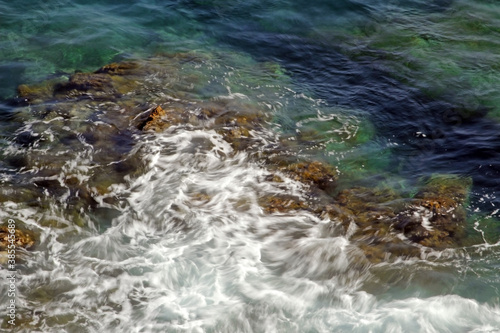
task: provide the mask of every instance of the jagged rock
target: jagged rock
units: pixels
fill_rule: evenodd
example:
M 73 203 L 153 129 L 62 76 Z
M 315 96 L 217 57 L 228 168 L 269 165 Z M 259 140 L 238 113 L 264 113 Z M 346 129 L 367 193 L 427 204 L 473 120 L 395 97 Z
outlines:
M 376 262 L 387 259 L 387 254 L 404 257 L 420 255 L 420 250 L 417 245 L 435 248 L 443 248 L 457 246 L 465 235 L 466 212 L 463 206 L 467 198 L 467 194 L 471 184 L 471 180 L 451 175 L 435 175 L 424 182 L 417 194 L 412 198 L 402 198 L 393 191 L 388 189 L 374 189 L 357 187 L 342 190 L 335 198 L 335 202 L 341 206 L 327 211 L 330 217 L 342 221 L 345 228 L 349 228 L 352 221 L 357 226 L 350 239 L 360 245 L 369 260 Z M 401 240 L 396 234 L 403 233 L 410 243 Z
M 243 127 L 248 129 L 255 128 L 262 128 L 263 121 L 267 119 L 267 118 L 259 109 L 255 109 L 245 105 L 236 110 L 232 109 L 236 107 L 232 107 L 228 110 L 223 110 L 217 114 L 217 117 L 215 121 L 216 125 L 229 126 L 234 126 Z
M 158 107 L 154 108 L 146 120 L 140 125 L 139 124 L 139 129 L 142 130 L 148 131 L 149 130 L 160 131 L 169 125 L 167 123 L 163 122 L 162 117 L 163 117 L 167 114 L 166 113 L 162 108 L 161 106 L 156 106 Z
M 397 258 L 412 258 L 419 257 L 421 253 L 420 249 L 416 246 L 406 243 L 400 239 L 396 238 L 386 238 L 372 237 L 368 239 L 354 239 L 369 261 L 373 263 L 378 263 Z
M 393 231 L 392 225 L 395 214 L 394 209 L 391 205 L 399 198 L 393 190 L 384 188 L 384 189 L 360 187 L 355 187 L 342 190 L 335 198 L 335 201 L 338 205 L 337 209 L 328 211 L 330 218 L 335 218 L 340 219 L 346 230 L 351 230 L 349 237 L 354 242 L 363 250 L 367 259 L 374 263 L 387 260 L 391 257 L 404 257 L 411 256 L 414 252 L 413 246 L 404 243 L 399 239 Z
M 435 176 L 426 182 L 414 197 L 409 199 L 400 198 L 394 191 L 387 189 L 374 189 L 357 187 L 343 190 L 335 198 L 341 209 L 327 211 L 331 217 L 342 221 L 345 228 L 350 227 L 349 220 L 355 224 L 356 228 L 351 236 L 351 240 L 357 242 L 369 260 L 375 262 L 386 260 L 387 255 L 402 256 L 420 256 L 420 249 L 415 245 L 419 244 L 429 247 L 440 248 L 456 246 L 464 235 L 466 214 L 463 206 L 471 180 L 464 180 L 451 176 Z M 398 232 L 403 233 L 412 244 L 401 240 L 397 235 Z M 350 218 L 346 218 L 346 213 Z
M 270 174 L 265 177 L 265 180 L 271 182 L 282 183 L 283 181 L 283 179 L 278 175 L 274 174 Z
M 336 197 L 336 202 L 350 210 L 353 214 L 358 216 L 365 212 L 370 212 L 375 215 L 377 219 L 380 215 L 391 214 L 392 208 L 387 204 L 399 198 L 393 190 L 361 187 L 351 188 L 342 190 Z
M 421 180 L 423 184 L 422 188 L 417 193 L 414 197 L 417 198 L 436 201 L 438 204 L 450 207 L 461 205 L 467 200 L 469 191 L 472 184 L 472 179 L 455 175 L 440 174 L 436 174 L 427 179 Z
M 230 143 L 233 149 L 241 151 L 246 149 L 253 143 L 251 139 L 252 139 L 249 129 L 243 127 L 236 126 L 217 130 L 217 133 L 221 134 L 224 138 L 224 140 Z
M 121 63 L 115 63 L 107 65 L 92 73 L 74 73 L 66 82 L 64 76 L 33 85 L 21 85 L 17 88 L 19 100 L 31 103 L 41 103 L 54 98 L 59 99 L 63 99 L 69 97 L 78 97 L 90 95 L 94 97 L 112 96 L 118 94 L 124 94 L 132 90 L 137 87 L 135 80 L 123 78 L 123 76 L 130 76 L 139 75 L 135 71 L 139 69 L 139 64 L 134 62 L 125 62 Z

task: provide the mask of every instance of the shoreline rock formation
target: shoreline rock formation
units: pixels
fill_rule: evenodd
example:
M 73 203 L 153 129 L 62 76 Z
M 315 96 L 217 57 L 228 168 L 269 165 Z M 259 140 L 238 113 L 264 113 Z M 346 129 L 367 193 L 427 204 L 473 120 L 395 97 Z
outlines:
M 54 80 L 31 86 L 19 86 L 17 103 L 22 105 L 18 117 L 21 124 L 31 118 L 29 127 L 19 131 L 15 139 L 18 150 L 5 157 L 15 170 L 30 170 L 30 175 L 15 185 L 27 194 L 17 197 L 2 195 L 11 185 L 0 186 L 0 201 L 15 200 L 26 202 L 38 197 L 32 204 L 43 206 L 46 195 L 62 199 L 64 207 L 79 221 L 82 211 L 94 209 L 100 205 L 96 198 L 108 195 L 110 186 L 123 182 L 125 176 L 139 175 L 146 167 L 141 160 L 140 151 L 134 151 L 135 141 L 143 135 L 159 133 L 181 125 L 217 131 L 236 151 L 246 151 L 269 169 L 270 175 L 264 181 L 281 182 L 284 176 L 303 184 L 306 189 L 306 200 L 292 196 L 264 196 L 258 200 L 265 214 L 281 214 L 304 210 L 322 217 L 327 217 L 343 226 L 345 234 L 364 251 L 366 258 L 373 263 L 398 257 L 419 257 L 422 247 L 440 249 L 459 246 L 465 235 L 466 213 L 464 207 L 472 180 L 452 175 L 436 175 L 422 182 L 419 191 L 411 198 L 390 189 L 356 187 L 337 189 L 337 181 L 340 176 L 335 167 L 321 161 L 299 158 L 294 150 L 279 141 L 270 145 L 263 138 L 271 116 L 249 100 L 229 98 L 205 100 L 193 97 L 193 86 L 200 79 L 183 72 L 182 64 L 187 61 L 203 63 L 203 59 L 188 53 L 138 62 L 132 61 L 107 65 L 92 73 L 75 73 L 66 80 Z M 78 155 L 87 159 L 88 165 L 75 165 L 70 162 Z M 111 196 L 105 198 L 107 204 L 114 204 L 118 199 Z M 182 82 L 177 78 L 188 75 Z M 50 149 L 57 154 L 46 154 Z

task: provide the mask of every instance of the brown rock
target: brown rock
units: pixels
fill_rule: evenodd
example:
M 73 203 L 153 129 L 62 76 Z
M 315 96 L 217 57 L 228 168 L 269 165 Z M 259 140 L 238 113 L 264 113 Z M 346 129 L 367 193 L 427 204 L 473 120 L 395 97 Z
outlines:
M 14 234 L 15 236 L 13 244 L 18 248 L 23 248 L 28 249 L 32 247 L 35 243 L 34 236 L 30 233 L 16 228 Z M 9 238 L 10 232 L 7 226 L 0 226 L 0 251 L 7 250 L 9 245 L 11 244 Z
M 312 162 L 301 162 L 292 164 L 287 166 L 281 169 L 287 172 L 296 180 L 302 182 L 306 184 L 314 184 L 319 188 L 329 193 L 334 191 L 336 182 L 337 174 L 336 170 L 332 167 L 324 164 L 318 161 L 314 161 Z
M 245 150 L 252 143 L 250 139 L 251 136 L 248 128 L 235 126 L 235 127 L 224 128 L 217 130 L 217 134 L 218 133 L 223 136 L 225 141 L 231 144 L 232 147 L 236 150 Z
M 335 197 L 336 201 L 341 205 L 347 208 L 355 214 L 358 215 L 367 212 L 380 212 L 380 214 L 387 214 L 393 210 L 387 204 L 397 199 L 397 196 L 395 192 L 389 189 L 381 189 L 361 187 L 355 187 L 343 190 Z
M 93 90 L 96 91 L 105 92 L 109 91 L 113 89 L 112 82 L 111 78 L 107 74 L 84 73 L 76 73 L 70 77 L 69 81 L 65 83 L 58 84 L 55 88 L 56 93 L 66 93 L 71 91 L 86 92 Z
M 425 181 L 424 185 L 409 203 L 407 209 L 398 214 L 396 220 L 394 227 L 404 233 L 406 237 L 415 242 L 425 246 L 439 248 L 444 248 L 458 245 L 465 236 L 466 218 L 466 212 L 464 206 L 468 193 L 470 187 L 472 183 L 470 179 L 451 175 L 436 175 Z
M 283 181 L 283 180 L 279 175 L 273 174 L 269 174 L 271 175 L 267 175 L 265 178 L 266 181 L 273 182 L 282 183 Z
M 22 84 L 18 86 L 17 90 L 17 94 L 20 99 L 31 103 L 35 102 L 39 102 L 45 100 L 49 100 L 53 98 L 53 93 L 54 85 L 60 82 L 57 80 L 50 80 L 39 84 L 31 85 Z
M 135 62 L 130 61 L 128 62 L 112 63 L 104 66 L 94 72 L 97 74 L 104 73 L 104 74 L 117 75 L 129 75 L 133 73 L 135 69 L 139 68 L 139 64 Z
M 308 208 L 308 204 L 305 202 L 300 200 L 296 197 L 292 196 L 285 196 L 281 195 L 279 196 L 266 196 L 259 199 L 259 203 L 266 213 L 281 213 L 299 210 L 304 210 Z
M 399 239 L 395 238 L 387 239 L 374 238 L 367 242 L 368 241 L 357 242 L 359 247 L 364 253 L 366 258 L 373 263 L 380 263 L 380 262 L 393 260 L 397 258 L 412 258 L 420 256 L 420 249 L 417 247 L 406 243 Z
M 166 116 L 166 112 L 163 110 L 161 106 L 157 106 L 157 107 L 153 109 L 153 110 L 148 117 L 139 127 L 140 130 L 148 131 L 149 130 L 159 131 L 165 128 L 166 126 L 162 120 L 162 117 Z

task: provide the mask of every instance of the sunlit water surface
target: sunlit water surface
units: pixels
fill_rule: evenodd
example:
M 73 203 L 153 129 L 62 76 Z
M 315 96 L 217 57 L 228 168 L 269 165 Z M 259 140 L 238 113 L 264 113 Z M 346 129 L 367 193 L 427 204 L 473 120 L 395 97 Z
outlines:
M 145 0 L 129 4 L 111 1 L 49 1 L 43 4 L 0 1 L 0 65 L 2 186 L 15 188 L 44 181 L 64 182 L 70 174 L 84 184 L 99 171 L 99 150 L 84 140 L 78 122 L 97 121 L 90 115 L 100 107 L 93 105 L 84 110 L 72 110 L 80 119 L 73 128 L 46 122 L 10 103 L 18 85 L 68 75 L 77 70 L 92 71 L 110 62 L 130 58 L 146 58 L 162 52 L 199 52 L 215 58 L 186 66 L 185 76 L 157 83 L 166 89 L 150 92 L 151 101 L 169 94 L 174 81 L 197 99 L 231 98 L 256 104 L 271 116 L 266 128 L 254 133 L 262 146 L 238 152 L 215 130 L 183 123 L 158 134 L 127 134 L 121 157 L 139 159 L 138 172 L 127 171 L 103 193 L 89 187 L 97 205 L 73 213 L 75 193 L 45 191 L 38 204 L 3 199 L 0 210 L 2 224 L 11 218 L 39 235 L 36 247 L 18 263 L 18 324 L 13 331 L 36 332 L 500 332 L 500 292 L 499 155 L 498 90 L 500 42 L 500 6 L 494 1 L 316 1 L 246 2 Z M 330 162 L 340 169 L 340 186 L 388 184 L 409 191 L 418 177 L 435 173 L 449 173 L 472 177 L 474 183 L 467 209 L 471 245 L 442 251 L 422 250 L 422 257 L 370 263 L 337 222 L 303 211 L 268 214 L 259 206 L 259 198 L 280 194 L 306 197 L 307 186 L 280 173 L 283 183 L 265 181 L 270 170 L 257 156 L 284 137 L 300 138 L 293 154 Z M 8 158 L 43 151 L 67 159 L 60 174 L 41 179 L 37 170 L 17 169 Z M 28 149 L 18 137 L 25 132 L 38 139 Z M 0 285 L 0 304 L 8 302 L 6 284 Z M 76 138 L 73 147 L 58 138 L 70 134 Z M 306 140 L 299 133 L 317 132 Z M 2 268 L 1 278 L 10 274 Z

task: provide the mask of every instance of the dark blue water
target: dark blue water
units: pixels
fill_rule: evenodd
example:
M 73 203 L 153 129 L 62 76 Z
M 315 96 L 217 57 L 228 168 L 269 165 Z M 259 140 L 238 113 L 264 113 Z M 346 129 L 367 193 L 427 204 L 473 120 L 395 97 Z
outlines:
M 456 87 L 453 81 L 462 75 L 426 77 L 431 68 L 422 73 L 399 73 L 399 61 L 416 61 L 403 59 L 404 53 L 411 52 L 413 46 L 406 45 L 407 34 L 436 36 L 442 45 L 429 53 L 429 68 L 440 55 L 441 48 L 450 47 L 456 52 L 456 67 L 463 72 L 463 81 L 482 80 L 481 72 L 493 77 L 496 70 L 492 63 L 498 46 L 498 23 L 495 19 L 498 8 L 487 2 L 473 4 L 449 1 L 435 1 L 430 4 L 417 1 L 352 1 L 305 3 L 299 1 L 264 4 L 259 2 L 235 2 L 229 6 L 215 1 L 141 2 L 130 5 L 110 2 L 87 3 L 51 1 L 43 5 L 28 4 L 4 5 L 2 20 L 2 77 L 0 91 L 4 97 L 13 96 L 17 85 L 43 79 L 58 73 L 93 69 L 111 61 L 138 54 L 146 56 L 155 52 L 204 48 L 228 48 L 249 54 L 258 61 L 275 61 L 282 65 L 301 90 L 310 92 L 330 104 L 365 110 L 376 127 L 380 136 L 394 140 L 405 147 L 395 153 L 399 169 L 417 177 L 430 172 L 456 172 L 475 176 L 480 186 L 489 185 L 496 193 L 498 169 L 495 157 L 498 128 L 483 114 L 496 113 L 495 95 L 483 102 L 465 104 L 463 98 L 480 99 L 480 95 L 465 82 Z M 370 48 L 370 39 L 384 39 L 384 30 L 401 29 L 401 37 L 388 36 L 387 44 L 398 51 Z M 460 47 L 467 45 L 468 39 L 488 42 L 473 53 L 481 60 L 472 67 L 465 59 L 471 55 Z M 445 85 L 449 83 L 451 88 L 435 98 L 418 88 L 422 86 Z M 464 31 L 433 31 L 441 26 L 437 19 L 460 26 Z M 468 28 L 468 16 L 476 17 L 483 30 Z M 434 23 L 429 26 L 416 26 L 421 21 Z M 414 137 L 417 132 L 425 133 L 426 139 Z M 498 82 L 492 81 L 488 88 L 494 90 Z M 416 76 L 398 80 L 397 75 Z M 368 36 L 358 36 L 358 29 Z M 346 50 L 354 45 L 356 51 Z M 459 43 L 452 39 L 464 39 Z
M 336 112 L 357 118 L 363 138 L 347 148 L 337 143 L 309 153 L 338 166 L 350 186 L 376 186 L 380 184 L 398 184 L 410 192 L 421 177 L 436 174 L 453 174 L 471 178 L 473 183 L 467 208 L 469 229 L 486 236 L 453 258 L 464 265 L 455 271 L 446 264 L 426 275 L 434 264 L 424 260 L 404 264 L 410 268 L 376 267 L 372 274 L 393 290 L 361 292 L 352 284 L 332 301 L 315 289 L 315 299 L 302 308 L 298 305 L 308 292 L 296 293 L 294 288 L 308 288 L 305 282 L 283 286 L 271 276 L 255 277 L 256 285 L 276 291 L 277 303 L 260 304 L 267 296 L 253 298 L 247 288 L 222 282 L 228 289 L 216 297 L 192 282 L 185 293 L 165 286 L 165 299 L 146 295 L 143 299 L 177 305 L 153 308 L 166 316 L 147 317 L 147 306 L 138 311 L 126 308 L 124 298 L 131 298 L 132 288 L 126 296 L 116 294 L 116 303 L 123 307 L 122 316 L 131 315 L 131 331 L 234 332 L 316 332 L 343 331 L 372 332 L 494 332 L 500 329 L 498 319 L 499 282 L 498 278 L 500 229 L 500 66 L 500 3 L 486 0 L 443 0 L 235 1 L 206 0 L 164 1 L 145 0 L 126 3 L 122 1 L 100 1 L 52 0 L 42 3 L 0 1 L 0 144 L 4 151 L 0 165 L 4 184 L 16 184 L 20 170 L 7 158 L 15 136 L 30 119 L 19 107 L 16 89 L 21 84 L 32 84 L 50 79 L 67 77 L 76 71 L 93 71 L 106 64 L 127 59 L 145 59 L 160 54 L 195 51 L 208 56 L 211 66 L 185 70 L 206 79 L 197 93 L 209 100 L 220 93 L 220 87 L 205 82 L 222 82 L 233 70 L 241 80 L 232 90 L 262 84 L 262 77 L 252 78 L 254 64 L 271 64 L 277 68 L 276 81 L 267 77 L 265 83 L 293 93 L 291 97 L 272 87 L 248 98 L 271 104 L 294 100 L 280 110 L 273 120 L 283 134 L 295 133 L 300 121 L 318 113 L 333 116 Z M 200 255 L 202 263 L 176 267 L 181 272 L 174 278 L 201 281 L 210 269 L 211 256 Z M 115 309 L 102 316 L 107 328 L 122 329 L 127 321 L 111 325 L 121 312 Z M 39 296 L 33 305 L 57 308 L 79 293 L 64 295 L 64 302 L 50 302 Z M 166 278 L 163 285 L 158 279 L 166 271 L 144 268 L 159 289 L 172 282 Z M 231 287 L 242 293 L 228 319 L 221 315 L 231 307 Z M 112 141 L 124 143 L 124 154 L 132 150 L 131 133 Z M 299 262 L 279 278 L 300 279 L 294 272 L 303 266 Z M 76 283 L 86 290 L 94 281 L 77 274 Z M 139 283 L 123 276 L 114 280 L 116 286 Z M 246 266 L 238 260 L 235 276 L 242 278 L 242 272 L 260 259 Z M 99 317 L 90 315 L 90 331 L 99 330 Z M 182 260 L 195 253 L 173 258 L 167 251 L 159 256 L 165 260 Z M 214 311 L 207 311 L 210 296 L 222 305 Z M 4 202 L 1 218 L 12 214 L 12 207 Z M 95 311 L 83 301 L 76 301 L 85 313 Z M 31 327 L 59 327 L 40 320 Z M 465 316 L 464 323 L 456 324 L 450 319 Z M 348 274 L 340 263 L 335 274 Z M 317 122 L 316 129 L 321 133 L 329 131 Z M 18 134 L 16 144 L 29 146 Z M 213 254 L 219 255 L 219 245 L 213 245 Z M 244 238 L 254 249 L 266 245 L 256 245 Z M 196 312 L 177 316 L 185 309 Z M 393 313 L 399 308 L 403 309 L 400 317 Z M 270 320 L 268 327 L 256 322 Z M 306 151 L 310 142 L 300 142 Z M 327 283 L 316 288 L 334 288 Z M 160 191 L 167 197 L 169 192 L 163 187 Z M 293 261 L 291 253 L 282 259 Z M 43 216 L 45 212 L 35 212 L 33 216 Z M 72 323 L 78 327 L 81 316 Z M 288 246 L 279 245 L 285 254 Z M 280 256 L 273 253 L 271 262 Z M 432 309 L 440 313 L 433 318 Z M 112 297 L 104 291 L 101 297 Z

